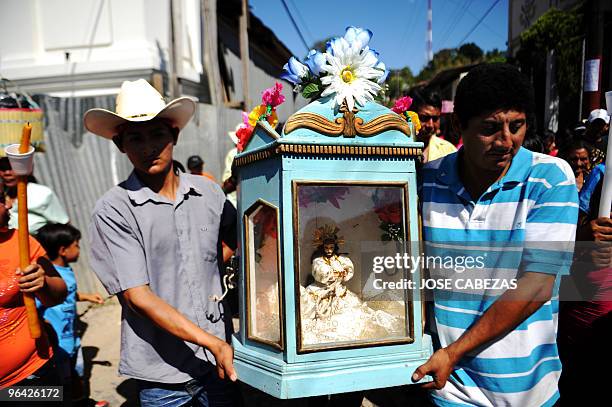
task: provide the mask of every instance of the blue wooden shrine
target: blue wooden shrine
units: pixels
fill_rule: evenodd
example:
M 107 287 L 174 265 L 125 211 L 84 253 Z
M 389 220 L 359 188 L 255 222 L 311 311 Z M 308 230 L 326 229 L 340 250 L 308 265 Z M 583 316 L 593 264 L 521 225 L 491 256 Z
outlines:
M 431 341 L 424 332 L 422 292 L 407 283 L 421 280 L 421 269 L 409 269 L 396 261 L 398 256 L 420 255 L 420 236 L 417 206 L 416 166 L 422 152 L 423 143 L 415 142 L 412 124 L 374 101 L 348 112 L 345 104 L 338 109 L 329 98 L 314 101 L 290 117 L 279 136 L 265 121 L 258 123 L 250 140 L 235 162 L 239 182 L 238 195 L 240 275 L 240 330 L 233 338 L 236 370 L 241 381 L 281 399 L 304 397 L 410 384 L 413 371 L 431 356 Z

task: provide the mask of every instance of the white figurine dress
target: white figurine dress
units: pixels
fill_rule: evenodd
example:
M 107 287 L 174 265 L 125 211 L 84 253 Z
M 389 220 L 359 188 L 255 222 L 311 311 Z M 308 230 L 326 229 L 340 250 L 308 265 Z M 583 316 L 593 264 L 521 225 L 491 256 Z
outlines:
M 307 345 L 321 344 L 325 343 L 374 339 L 382 340 L 394 335 L 400 335 L 403 330 L 403 318 L 394 316 L 384 311 L 372 309 L 355 294 L 348 289 L 344 283 L 352 278 L 354 273 L 354 267 L 352 262 L 348 257 L 340 255 L 333 255 L 329 257 L 317 257 L 312 261 L 312 274 L 316 281 L 305 288 L 301 287 L 301 300 L 300 304 L 302 344 Z

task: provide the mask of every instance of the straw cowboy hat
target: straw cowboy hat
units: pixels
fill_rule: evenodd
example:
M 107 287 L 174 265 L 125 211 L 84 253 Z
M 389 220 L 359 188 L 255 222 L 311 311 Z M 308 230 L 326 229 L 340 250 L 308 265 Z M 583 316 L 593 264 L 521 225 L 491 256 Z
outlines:
M 129 122 L 144 122 L 157 118 L 170 120 L 181 131 L 195 113 L 196 105 L 192 99 L 185 97 L 176 99 L 166 104 L 159 92 L 143 79 L 139 79 L 135 81 L 124 81 L 116 100 L 116 113 L 105 109 L 97 108 L 88 110 L 85 114 L 83 119 L 85 128 L 92 133 L 106 138 L 111 139 L 117 134 L 117 126 Z

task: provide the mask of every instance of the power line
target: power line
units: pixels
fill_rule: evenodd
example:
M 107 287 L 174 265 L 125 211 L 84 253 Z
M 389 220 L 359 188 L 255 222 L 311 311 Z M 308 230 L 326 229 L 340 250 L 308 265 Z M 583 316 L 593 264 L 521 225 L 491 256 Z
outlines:
M 506 40 L 507 38 L 489 25 L 483 22 L 482 25 L 486 28 L 492 33 L 494 34 L 500 38 Z M 478 18 L 474 13 L 470 12 L 469 8 L 467 9 L 466 10 L 467 14 L 474 19 L 477 20 Z M 456 0 L 448 0 L 452 3 L 453 3 L 458 6 L 460 5 L 458 1 Z
M 303 44 L 307 51 L 311 50 L 310 49 L 307 43 L 292 14 L 287 5 L 285 0 L 281 0 L 281 2 L 284 7 L 284 8 L 290 19 L 292 24 L 297 32 Z
M 449 20 L 451 21 L 444 25 L 446 26 L 446 30 L 439 36 L 440 44 L 441 45 L 442 45 L 447 36 L 449 31 L 451 27 L 457 20 L 457 12 L 459 12 L 460 11 L 462 6 L 458 3 L 454 3 L 455 7 L 451 13 L 449 13 Z M 468 0 L 464 2 L 463 8 L 466 5 Z
M 303 18 L 299 9 L 293 1 L 294 0 L 289 0 L 291 4 L 297 15 L 298 19 L 303 27 L 308 38 L 310 39 L 311 43 L 314 43 L 314 38 L 308 27 L 305 20 Z
M 415 27 L 415 24 L 417 20 L 417 16 L 420 9 L 419 8 L 421 4 L 425 4 L 423 2 L 419 2 L 415 8 L 410 15 L 410 19 L 407 23 L 403 34 L 399 42 L 400 46 L 400 52 L 404 51 L 407 40 L 411 37 Z
M 464 17 L 466 12 L 472 4 L 473 0 L 466 0 L 463 4 L 462 9 L 461 7 L 460 14 L 454 20 L 448 28 L 444 34 L 444 38 L 440 44 L 442 45 L 446 44 L 451 35 L 455 30 Z
M 484 14 L 477 22 L 472 28 L 462 39 L 459 43 L 458 45 L 461 45 L 476 29 L 499 2 L 501 0 L 495 0 L 493 3 L 487 10 Z

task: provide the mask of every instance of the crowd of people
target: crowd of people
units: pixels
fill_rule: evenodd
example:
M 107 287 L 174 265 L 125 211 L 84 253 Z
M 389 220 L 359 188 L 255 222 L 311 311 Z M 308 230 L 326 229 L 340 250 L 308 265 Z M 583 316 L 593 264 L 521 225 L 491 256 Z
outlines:
M 236 189 L 230 167 L 219 184 L 204 168 L 204 160 L 197 154 L 188 158 L 185 169 L 173 156 L 173 148 L 197 108 L 190 98 L 179 98 L 167 104 L 145 80 L 123 84 L 116 112 L 93 108 L 84 115 L 84 126 L 93 134 L 111 140 L 134 166 L 128 179 L 110 190 L 96 203 L 90 227 L 91 267 L 110 295 L 116 295 L 122 307 L 120 374 L 137 379 L 141 405 L 250 405 L 239 398 L 230 339 L 232 331 L 230 304 L 208 300 L 222 295 L 223 266 L 236 248 L 237 209 L 225 196 Z M 460 236 L 463 242 L 518 240 L 524 241 L 612 241 L 612 220 L 598 216 L 610 117 L 604 109 L 595 109 L 562 139 L 550 132 L 538 137 L 532 127 L 535 105 L 531 84 L 517 69 L 505 64 L 484 64 L 472 69 L 458 85 L 452 114 L 442 117 L 442 102 L 436 91 L 422 87 L 409 93 L 421 126 L 416 139 L 424 143 L 420 204 L 423 218 L 423 238 L 430 242 L 444 242 Z M 431 391 L 431 402 L 440 405 L 553 405 L 561 400 L 569 405 L 586 400 L 583 390 L 592 388 L 591 377 L 605 377 L 604 364 L 594 363 L 609 353 L 605 340 L 612 306 L 606 295 L 610 290 L 611 259 L 609 247 L 598 247 L 582 254 L 590 269 L 582 278 L 597 295 L 559 305 L 560 277 L 579 273 L 562 253 L 554 259 L 554 269 L 543 268 L 537 254 L 527 252 L 513 267 L 520 271 L 517 289 L 494 302 L 453 304 L 452 318 L 447 307 L 433 307 L 432 331 L 436 352 L 411 376 L 415 384 L 428 374 L 434 380 L 422 387 Z M 83 398 L 83 358 L 75 328 L 76 302 L 104 303 L 103 295 L 78 291 L 70 264 L 78 260 L 81 234 L 52 190 L 31 179 L 28 185 L 31 266 L 21 270 L 18 265 L 15 176 L 6 157 L 0 160 L 0 349 L 0 388 L 17 385 L 64 384 L 75 401 Z M 29 337 L 22 293 L 34 293 L 45 332 L 38 341 Z M 448 319 L 461 318 L 461 328 Z M 459 214 L 450 224 L 447 216 Z M 149 120 L 129 120 L 136 115 Z

